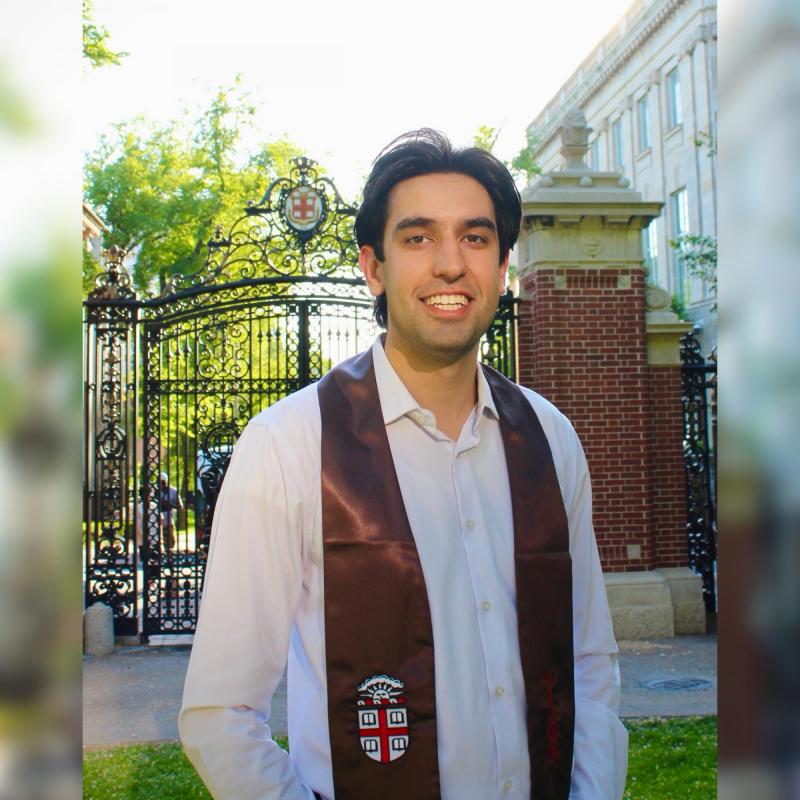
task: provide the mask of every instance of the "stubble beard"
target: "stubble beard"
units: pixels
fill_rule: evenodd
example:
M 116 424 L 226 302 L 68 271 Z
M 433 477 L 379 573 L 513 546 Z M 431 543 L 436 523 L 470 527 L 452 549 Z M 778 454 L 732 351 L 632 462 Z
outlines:
M 486 319 L 477 321 L 475 325 L 461 324 L 457 321 L 422 319 L 420 324 L 400 328 L 392 324 L 392 316 L 390 311 L 388 329 L 393 335 L 394 345 L 403 351 L 410 363 L 415 361 L 419 366 L 426 365 L 432 368 L 449 366 L 477 351 L 477 346 L 496 316 L 499 299 L 499 295 L 497 303 L 486 312 Z

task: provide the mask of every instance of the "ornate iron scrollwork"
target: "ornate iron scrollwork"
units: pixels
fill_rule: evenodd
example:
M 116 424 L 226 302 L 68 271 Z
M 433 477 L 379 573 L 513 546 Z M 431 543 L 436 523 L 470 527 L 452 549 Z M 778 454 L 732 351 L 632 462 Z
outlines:
M 356 209 L 343 200 L 332 180 L 320 172 L 317 163 L 308 158 L 293 158 L 290 174 L 272 181 L 258 202 L 249 202 L 242 217 L 236 220 L 225 237 L 219 225 L 208 243 L 208 258 L 200 270 L 187 276 L 175 275 L 167 284 L 161 296 L 173 295 L 192 287 L 252 279 L 268 274 L 273 276 L 314 278 L 335 277 L 360 281 L 353 224 Z
M 214 512 L 224 476 L 230 461 L 235 443 L 241 431 L 234 422 L 213 424 L 200 436 L 197 459 L 197 478 L 198 482 L 196 514 L 202 521 L 202 533 L 198 533 L 198 545 L 202 552 L 207 552 L 210 542 L 211 528 Z
M 709 364 L 703 356 L 695 332 L 688 332 L 681 340 L 682 376 L 682 395 L 684 418 L 684 461 L 687 483 L 687 533 L 690 566 L 702 576 L 704 597 L 708 611 L 716 611 L 716 584 L 715 575 L 717 552 L 716 506 L 716 461 L 715 448 L 716 402 L 716 366 L 714 353 Z
M 87 357 L 86 546 L 87 602 L 103 599 L 113 606 L 118 633 L 141 633 L 143 637 L 192 633 L 196 624 L 215 505 L 236 439 L 251 417 L 283 397 L 321 378 L 334 364 L 369 347 L 377 331 L 372 319 L 372 299 L 361 278 L 353 229 L 355 208 L 343 201 L 331 180 L 308 158 L 295 159 L 289 175 L 271 182 L 258 202 L 248 204 L 226 234 L 218 227 L 209 243 L 205 265 L 193 275 L 174 275 L 158 297 L 135 297 L 123 250 L 108 250 L 107 269 L 86 302 Z M 510 294 L 501 298 L 499 313 L 482 346 L 482 359 L 513 378 L 515 369 L 515 300 Z M 170 489 L 182 502 L 172 504 Z M 167 492 L 159 480 L 166 472 Z
M 516 381 L 516 341 L 517 305 L 518 301 L 509 290 L 505 295 L 501 296 L 497 313 L 480 346 L 480 353 L 481 361 L 499 371 L 511 379 Z
M 132 374 L 133 326 L 136 313 L 129 275 L 123 264 L 125 253 L 117 247 L 107 251 L 108 269 L 98 279 L 98 287 L 90 296 L 95 302 L 88 310 L 89 333 L 87 337 L 86 364 L 87 372 L 85 414 L 88 440 L 93 446 L 87 457 L 84 526 L 86 561 L 86 603 L 105 602 L 114 610 L 116 629 L 119 634 L 136 633 L 136 582 L 133 547 L 133 510 L 129 501 L 130 449 Z

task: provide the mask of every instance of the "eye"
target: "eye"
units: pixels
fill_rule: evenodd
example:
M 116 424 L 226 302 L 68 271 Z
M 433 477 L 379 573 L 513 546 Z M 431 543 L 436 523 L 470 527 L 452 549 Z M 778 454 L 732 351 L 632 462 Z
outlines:
M 407 238 L 405 242 L 412 244 L 421 244 L 425 242 L 428 238 L 423 234 L 417 234 Z
M 484 243 L 488 241 L 486 237 L 478 234 L 468 234 L 464 237 L 467 242 L 472 243 Z

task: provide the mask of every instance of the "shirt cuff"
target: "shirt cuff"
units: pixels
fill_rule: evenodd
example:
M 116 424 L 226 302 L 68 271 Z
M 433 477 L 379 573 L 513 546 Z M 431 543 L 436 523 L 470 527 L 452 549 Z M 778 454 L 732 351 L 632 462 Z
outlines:
M 620 800 L 624 791 L 627 771 L 628 741 L 628 732 L 611 709 L 602 703 L 582 698 L 576 698 L 576 710 L 574 759 L 570 795 L 570 800 Z

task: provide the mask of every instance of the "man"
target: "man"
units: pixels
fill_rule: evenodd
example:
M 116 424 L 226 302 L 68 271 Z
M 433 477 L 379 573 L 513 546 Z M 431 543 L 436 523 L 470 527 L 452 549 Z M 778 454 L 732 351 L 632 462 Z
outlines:
M 441 134 L 425 129 L 398 138 L 375 161 L 355 224 L 362 271 L 376 302 L 376 319 L 388 329 L 369 351 L 332 370 L 319 382 L 274 405 L 252 420 L 236 446 L 217 506 L 202 607 L 186 684 L 180 727 L 185 750 L 215 798 L 456 798 L 619 798 L 623 792 L 628 739 L 618 719 L 619 680 L 614 639 L 592 526 L 589 481 L 583 452 L 570 424 L 548 401 L 477 365 L 478 342 L 495 315 L 521 218 L 520 198 L 507 171 L 492 155 L 475 148 L 455 151 Z M 288 659 L 289 756 L 272 742 L 268 725 L 271 699 Z

